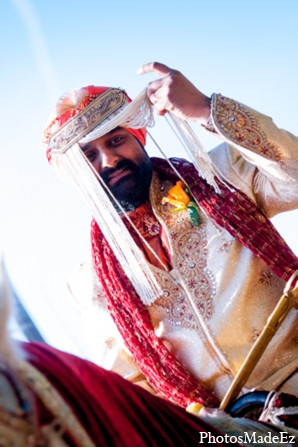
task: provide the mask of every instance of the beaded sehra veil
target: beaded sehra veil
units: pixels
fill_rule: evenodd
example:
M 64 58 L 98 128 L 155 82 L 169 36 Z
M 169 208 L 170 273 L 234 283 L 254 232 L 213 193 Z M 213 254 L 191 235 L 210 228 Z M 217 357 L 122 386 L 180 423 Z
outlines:
M 79 143 L 87 143 L 106 134 L 118 126 L 134 129 L 148 128 L 154 126 L 153 109 L 145 90 L 134 100 L 129 103 L 125 99 L 125 93 L 118 89 L 109 89 L 94 100 L 77 114 L 72 117 L 46 139 L 46 146 L 49 160 L 62 177 L 74 184 L 79 190 L 90 207 L 94 217 L 116 257 L 140 298 L 145 305 L 150 305 L 163 293 L 141 251 L 134 241 L 122 220 L 105 192 L 108 188 L 81 150 Z M 180 140 L 186 149 L 200 176 L 206 179 L 209 184 L 218 192 L 218 187 L 214 178 L 214 168 L 208 155 L 204 150 L 188 123 L 170 114 L 172 121 Z M 121 209 L 122 209 L 119 203 L 110 191 L 110 194 Z M 143 238 L 144 243 L 151 249 Z M 128 220 L 127 214 L 122 210 Z M 134 227 L 133 222 L 129 223 Z

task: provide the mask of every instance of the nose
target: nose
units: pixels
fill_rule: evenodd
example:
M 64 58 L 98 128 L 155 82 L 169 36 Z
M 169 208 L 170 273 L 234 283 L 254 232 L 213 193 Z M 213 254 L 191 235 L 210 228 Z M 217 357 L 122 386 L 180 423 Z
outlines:
M 119 160 L 119 156 L 114 152 L 116 151 L 106 148 L 101 148 L 99 151 L 97 156 L 93 163 L 94 167 L 99 174 L 101 175 L 106 169 L 110 168 L 114 168 L 117 164 Z

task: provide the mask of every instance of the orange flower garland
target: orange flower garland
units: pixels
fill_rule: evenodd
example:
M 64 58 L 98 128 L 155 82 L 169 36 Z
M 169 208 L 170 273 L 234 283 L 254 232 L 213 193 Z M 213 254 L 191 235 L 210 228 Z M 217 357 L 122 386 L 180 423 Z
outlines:
M 162 204 L 168 203 L 176 208 L 170 210 L 170 212 L 176 212 L 184 210 L 187 208 L 189 209 L 191 222 L 195 226 L 199 226 L 201 222 L 198 212 L 199 208 L 192 196 L 188 187 L 184 183 L 183 181 L 179 180 L 175 183 L 177 184 L 171 188 L 168 193 L 168 196 L 162 199 Z

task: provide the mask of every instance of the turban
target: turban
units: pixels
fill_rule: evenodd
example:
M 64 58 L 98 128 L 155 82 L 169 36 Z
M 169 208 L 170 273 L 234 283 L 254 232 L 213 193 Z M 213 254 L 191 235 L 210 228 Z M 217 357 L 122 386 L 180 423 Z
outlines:
M 60 150 L 66 141 L 71 148 L 73 142 L 89 142 L 105 134 L 100 132 L 101 127 L 110 121 L 126 107 L 131 101 L 125 91 L 106 87 L 100 87 L 92 85 L 73 90 L 68 93 L 60 99 L 46 126 L 43 137 L 43 142 L 49 162 L 59 170 L 59 161 L 56 153 L 52 152 L 53 146 L 51 139 L 61 131 L 59 142 Z M 146 132 L 145 127 L 137 128 L 129 127 L 129 120 L 122 124 L 140 143 L 144 147 L 146 143 Z M 71 133 L 74 139 L 67 140 Z

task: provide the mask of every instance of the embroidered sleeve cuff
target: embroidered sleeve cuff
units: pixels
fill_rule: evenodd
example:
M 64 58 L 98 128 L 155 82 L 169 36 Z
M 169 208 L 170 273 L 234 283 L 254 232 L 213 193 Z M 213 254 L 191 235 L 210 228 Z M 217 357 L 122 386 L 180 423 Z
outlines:
M 281 164 L 281 153 L 279 147 L 272 142 L 268 141 L 267 136 L 260 123 L 260 114 L 244 105 L 219 94 L 212 94 L 211 115 L 208 121 L 211 120 L 212 126 L 210 129 L 207 123 L 206 129 L 214 131 L 219 134 L 230 143 L 247 149 L 263 157 Z

